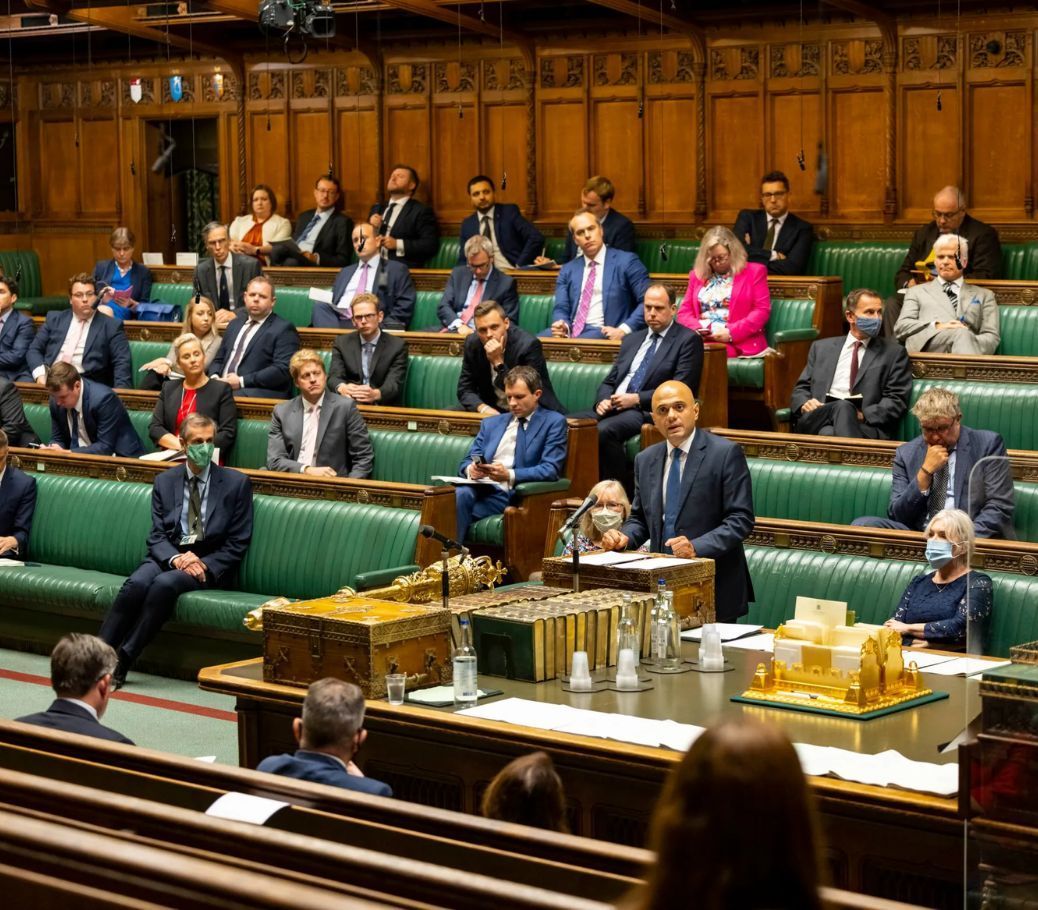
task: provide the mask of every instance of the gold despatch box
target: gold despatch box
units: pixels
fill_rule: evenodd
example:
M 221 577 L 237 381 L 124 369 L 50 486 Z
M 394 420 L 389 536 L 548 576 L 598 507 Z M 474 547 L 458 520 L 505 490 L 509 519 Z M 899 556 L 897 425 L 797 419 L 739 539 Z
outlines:
M 385 674 L 405 673 L 407 691 L 452 682 L 451 617 L 443 608 L 340 595 L 263 609 L 263 677 L 266 682 L 303 686 L 323 677 L 335 677 L 358 685 L 367 699 L 385 696 Z
M 639 568 L 639 563 L 655 558 L 673 559 L 663 554 L 644 554 L 644 559 L 613 565 L 594 565 L 580 561 L 579 578 L 581 590 L 607 587 L 642 593 L 656 593 L 660 577 L 664 579 L 668 590 L 674 594 L 674 607 L 680 618 L 682 629 L 696 628 L 715 621 L 715 560 L 702 558 L 684 561 L 679 565 Z M 548 557 L 543 560 L 543 584 L 572 589 L 572 557 Z

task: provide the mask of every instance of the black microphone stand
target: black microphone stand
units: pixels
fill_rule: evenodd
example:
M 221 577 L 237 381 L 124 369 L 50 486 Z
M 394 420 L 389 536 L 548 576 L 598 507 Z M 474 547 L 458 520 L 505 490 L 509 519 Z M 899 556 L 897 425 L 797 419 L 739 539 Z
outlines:
M 450 590 L 448 565 L 449 555 L 449 550 L 444 544 L 441 548 L 441 561 L 442 559 L 441 580 L 442 608 L 449 613 L 450 608 L 449 603 Z

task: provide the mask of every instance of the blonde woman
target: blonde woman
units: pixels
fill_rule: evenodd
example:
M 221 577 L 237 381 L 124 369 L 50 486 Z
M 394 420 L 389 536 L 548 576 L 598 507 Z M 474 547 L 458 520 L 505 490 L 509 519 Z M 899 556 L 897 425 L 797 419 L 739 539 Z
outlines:
M 216 331 L 215 305 L 207 297 L 195 296 L 188 305 L 182 327 L 183 334 L 192 334 L 199 340 L 205 355 L 205 366 L 208 367 L 214 358 L 219 347 L 221 338 Z M 141 389 L 152 391 L 160 390 L 167 380 L 183 378 L 176 365 L 176 352 L 173 344 L 166 355 L 143 365 L 141 369 L 144 375 L 140 384 Z

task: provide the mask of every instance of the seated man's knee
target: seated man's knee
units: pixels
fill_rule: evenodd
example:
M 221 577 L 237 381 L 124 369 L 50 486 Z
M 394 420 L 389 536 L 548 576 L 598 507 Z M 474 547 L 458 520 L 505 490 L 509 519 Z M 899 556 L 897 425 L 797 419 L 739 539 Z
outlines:
M 862 516 L 854 519 L 851 523 L 854 526 L 862 527 L 883 528 L 886 520 L 882 518 L 874 516 Z

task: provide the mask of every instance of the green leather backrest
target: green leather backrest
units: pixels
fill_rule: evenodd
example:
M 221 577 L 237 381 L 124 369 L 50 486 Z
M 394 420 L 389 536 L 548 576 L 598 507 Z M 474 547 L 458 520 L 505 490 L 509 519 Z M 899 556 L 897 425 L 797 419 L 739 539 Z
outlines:
M 234 445 L 226 463 L 232 467 L 247 469 L 266 469 L 267 443 L 269 437 L 270 421 L 264 420 L 240 418 L 237 422 L 237 432 Z
M 297 499 L 256 494 L 254 498 L 254 537 L 238 574 L 238 589 L 251 593 L 264 594 L 277 593 L 288 597 L 307 598 L 327 596 L 344 585 L 353 584 L 356 574 L 413 563 L 420 512 L 362 504 Z
M 153 341 L 129 340 L 132 365 L 132 379 L 135 388 L 139 388 L 144 375 L 140 371 L 141 366 L 166 355 L 171 345 L 164 341 Z
M 1038 307 L 1002 305 L 999 309 L 1000 319 L 1000 343 L 996 353 L 1000 355 L 1015 356 L 1038 356 Z
M 561 263 L 564 255 L 566 240 L 566 236 L 557 237 L 545 237 L 545 250 L 544 255 L 548 258 Z
M 155 282 L 152 286 L 151 296 L 154 301 L 180 306 L 182 313 L 186 313 L 187 306 L 193 297 L 193 285 L 181 283 L 177 284 L 171 283 Z
M 151 484 L 123 482 L 43 473 L 34 475 L 37 481 L 37 501 L 31 538 L 31 556 L 34 561 L 129 576 L 146 554 L 146 541 L 151 525 Z
M 908 249 L 904 243 L 882 241 L 822 240 L 814 243 L 807 270 L 809 275 L 842 277 L 844 294 L 858 288 L 871 288 L 885 297 L 894 292 L 894 279 Z
M 589 409 L 594 406 L 597 389 L 612 367 L 611 363 L 602 364 L 590 363 L 576 363 L 557 361 L 551 361 L 547 363 L 549 376 L 556 395 L 568 413 Z
M 434 269 L 450 269 L 459 264 L 460 248 L 460 240 L 458 235 L 452 236 L 440 236 L 438 252 L 425 263 L 425 268 Z
M 1000 433 L 1008 449 L 1038 450 L 1038 422 L 1034 419 L 1038 411 L 1038 383 L 1017 383 L 915 378 L 912 390 L 910 408 L 926 389 L 938 386 L 955 393 L 959 398 L 964 423 L 973 428 L 990 430 Z M 899 422 L 897 439 L 911 439 L 921 434 L 918 423 L 909 409 Z
M 403 403 L 404 407 L 421 408 L 452 408 L 458 406 L 457 389 L 462 362 L 460 357 L 438 357 L 426 355 L 412 355 L 409 359 L 409 366 L 404 390 Z
M 1023 541 L 1038 542 L 1038 483 L 1015 481 L 1014 486 L 1015 499 L 1014 516 L 1014 525 L 1018 538 Z
M 799 550 L 748 546 L 746 552 L 757 601 L 751 605 L 747 621 L 773 628 L 794 615 L 795 600 L 798 595 L 845 601 L 860 622 L 881 623 L 892 616 L 903 592 L 912 578 L 927 571 L 925 563 L 846 555 L 828 554 Z M 988 572 L 994 583 L 994 606 L 985 652 L 1006 657 L 1011 646 L 1038 638 L 1038 578 L 995 572 Z
M 408 329 L 412 331 L 418 331 L 427 330 L 433 327 L 439 327 L 440 323 L 437 313 L 437 308 L 442 295 L 440 291 L 421 290 L 417 292 L 416 303 Z
M 373 479 L 394 482 L 418 484 L 429 484 L 431 475 L 453 475 L 457 473 L 459 464 L 470 448 L 473 438 L 465 435 L 448 435 L 382 430 L 368 430 L 374 450 L 374 464 Z
M 700 245 L 699 241 L 684 239 L 670 239 L 658 237 L 647 237 L 636 240 L 636 253 L 651 274 L 687 274 L 691 271 Z M 665 248 L 666 260 L 661 253 L 661 245 Z
M 780 298 L 771 300 L 771 310 L 765 330 L 769 344 L 774 345 L 774 334 L 779 331 L 793 329 L 812 328 L 813 321 L 815 301 L 810 299 L 790 299 Z
M 27 418 L 34 431 L 43 443 L 49 443 L 51 435 L 51 417 L 48 405 L 26 402 L 23 407 Z
M 140 410 L 129 410 L 128 413 L 132 424 L 146 452 L 151 452 L 157 449 L 150 437 L 149 431 L 152 415 L 152 411 Z
M 307 327 L 311 325 L 312 320 L 313 302 L 309 297 L 309 287 L 280 287 L 276 290 L 274 311 L 283 318 L 289 321 L 297 328 Z
M 1002 278 L 1008 280 L 1020 280 L 1033 281 L 1038 279 L 1038 243 L 1031 242 L 1022 244 L 1002 243 Z
M 554 306 L 554 294 L 525 294 L 520 296 L 519 326 L 534 335 L 549 327 Z
M 21 250 L 0 250 L 0 268 L 5 276 L 17 276 L 19 287 L 19 298 L 39 297 L 43 295 L 39 258 L 35 250 L 29 249 Z M 68 299 L 66 296 L 65 301 L 67 306 Z
M 890 495 L 891 473 L 889 469 L 836 465 L 806 464 L 749 458 L 748 463 L 751 473 L 755 514 L 759 517 L 844 524 L 849 524 L 856 517 L 864 515 L 886 515 Z

